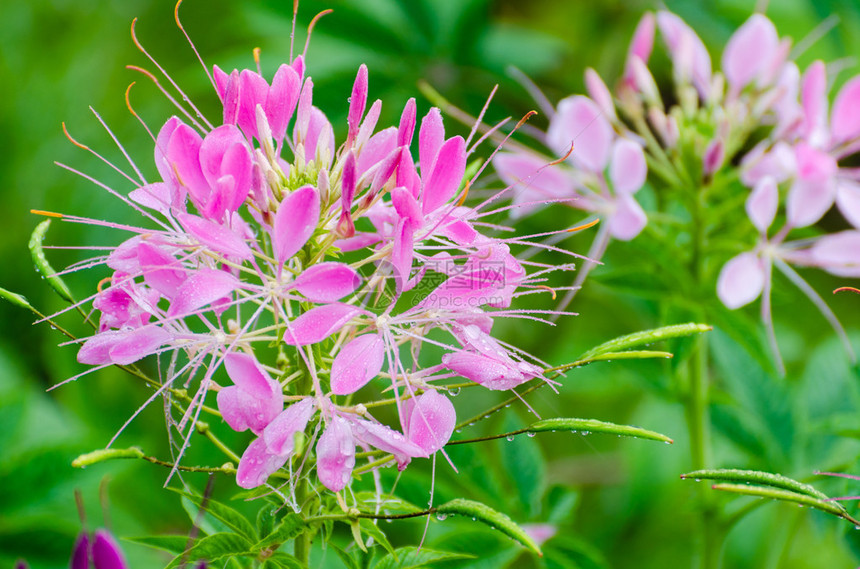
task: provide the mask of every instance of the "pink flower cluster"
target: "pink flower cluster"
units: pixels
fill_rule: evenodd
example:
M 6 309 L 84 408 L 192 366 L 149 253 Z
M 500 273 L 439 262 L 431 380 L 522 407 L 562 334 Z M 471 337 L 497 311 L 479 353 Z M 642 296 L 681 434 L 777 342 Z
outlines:
M 543 289 L 548 272 L 566 267 L 541 267 L 533 273 L 511 253 L 511 245 L 527 243 L 528 238 L 498 238 L 494 226 L 482 220 L 492 199 L 473 207 L 465 206 L 467 140 L 446 134 L 439 109 L 431 109 L 419 122 L 415 100 L 407 102 L 398 125 L 378 129 L 381 101 L 368 106 L 368 69 L 360 67 L 349 101 L 346 142 L 336 145 L 333 125 L 313 103 L 313 85 L 301 56 L 279 68 L 270 81 L 254 70 L 214 71 L 213 83 L 223 106 L 222 125 L 211 125 L 201 116 L 171 117 L 156 134 L 154 156 L 160 179 L 151 183 L 141 177 L 125 200 L 150 222 L 140 228 L 65 215 L 65 220 L 104 225 L 128 231 L 132 236 L 89 265 L 106 264 L 113 272 L 91 301 L 100 315 L 99 330 L 81 345 L 77 360 L 94 366 L 127 365 L 152 355 L 158 356 L 162 387 L 154 395 L 169 397 L 179 379 L 199 386 L 176 424 L 187 429 L 180 456 L 210 391 L 217 391 L 217 410 L 231 428 L 255 434 L 238 464 L 237 483 L 244 488 L 258 487 L 281 468 L 293 483 L 314 465 L 321 484 L 335 493 L 349 485 L 356 462 L 356 448 L 382 450 L 402 469 L 414 458 L 429 457 L 443 448 L 455 430 L 456 414 L 445 387 L 457 376 L 491 389 L 506 390 L 543 375 L 546 364 L 492 337 L 494 318 L 541 318 L 531 310 L 509 308 L 514 297 Z M 396 428 L 381 423 L 358 401 L 369 385 L 390 389 L 400 422 Z M 636 148 L 621 140 L 612 144 L 613 161 L 627 161 Z M 422 347 L 428 343 L 443 352 L 432 365 L 423 365 Z M 626 180 L 617 191 L 627 196 L 637 184 Z
M 714 71 L 708 50 L 692 28 L 674 13 L 645 14 L 635 30 L 621 77 L 613 94 L 591 68 L 584 75 L 589 97 L 577 95 L 562 100 L 555 109 L 548 107 L 549 129 L 538 141 L 564 159 L 554 160 L 525 148 L 497 154 L 493 163 L 503 181 L 512 185 L 514 202 L 524 204 L 521 213 L 555 200 L 600 216 L 605 221 L 587 257 L 599 261 L 610 238 L 633 240 L 647 224 L 646 214 L 633 197 L 650 172 L 661 203 L 684 207 L 691 199 L 705 205 L 699 221 L 717 227 L 723 220 L 708 220 L 709 209 L 735 196 L 708 189 L 719 176 L 739 167 L 741 184 L 720 181 L 720 188 L 750 190 L 745 211 L 760 237 L 754 248 L 739 254 L 725 264 L 717 280 L 717 295 L 728 308 L 739 308 L 764 294 L 763 315 L 772 335 L 769 300 L 773 264 L 810 296 L 841 333 L 835 317 L 789 264 L 820 268 L 843 277 L 860 277 L 860 173 L 840 162 L 860 151 L 860 76 L 847 81 L 829 107 L 826 65 L 817 60 L 803 74 L 789 56 L 792 41 L 779 36 L 773 23 L 763 14 L 754 14 L 734 33 L 723 50 L 721 71 Z M 658 30 L 672 63 L 675 103 L 670 106 L 664 100 L 648 67 Z M 791 231 L 815 225 L 835 205 L 853 228 L 824 236 L 805 231 L 801 241 L 786 242 Z M 779 212 L 784 210 L 784 221 L 778 229 L 771 230 Z M 588 264 L 573 286 L 583 284 Z

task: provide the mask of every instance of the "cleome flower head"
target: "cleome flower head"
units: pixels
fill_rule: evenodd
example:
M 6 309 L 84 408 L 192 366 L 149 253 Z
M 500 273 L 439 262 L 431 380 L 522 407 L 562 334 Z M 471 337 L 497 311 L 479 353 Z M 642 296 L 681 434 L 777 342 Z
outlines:
M 368 105 L 369 71 L 359 67 L 349 101 L 346 125 L 334 125 L 313 103 L 313 82 L 302 54 L 279 66 L 272 77 L 249 69 L 225 71 L 215 66 L 210 77 L 224 113 L 215 125 L 192 108 L 167 119 L 154 137 L 155 181 L 129 175 L 134 185 L 127 194 L 107 188 L 141 215 L 140 225 L 124 225 L 65 215 L 65 221 L 103 225 L 124 231 L 129 237 L 81 266 L 107 266 L 113 273 L 89 299 L 98 315 L 98 328 L 79 348 L 78 361 L 92 366 L 131 365 L 150 355 L 159 360 L 156 396 L 165 396 L 178 457 L 184 452 L 201 413 L 214 414 L 235 430 L 254 434 L 237 465 L 236 483 L 248 490 L 265 484 L 273 475 L 292 486 L 314 469 L 320 485 L 336 493 L 350 486 L 357 459 L 356 449 L 386 456 L 402 470 L 413 460 L 443 452 L 458 419 L 446 389 L 458 377 L 493 390 L 506 390 L 533 379 L 543 380 L 544 363 L 491 335 L 495 318 L 543 319 L 543 312 L 511 307 L 517 297 L 544 289 L 547 273 L 568 268 L 519 261 L 511 249 L 532 243 L 529 237 L 498 237 L 496 227 L 482 221 L 493 198 L 473 206 L 463 204 L 471 182 L 465 178 L 468 140 L 446 135 L 440 111 L 433 107 L 419 121 L 415 99 L 408 100 L 398 125 L 379 128 L 381 101 Z M 391 427 L 375 419 L 366 406 L 380 390 L 387 390 L 400 424 Z M 642 153 L 636 145 L 619 139 L 597 169 L 634 160 Z M 627 200 L 642 181 L 611 175 L 620 201 Z M 346 139 L 338 144 L 333 133 L 345 126 Z

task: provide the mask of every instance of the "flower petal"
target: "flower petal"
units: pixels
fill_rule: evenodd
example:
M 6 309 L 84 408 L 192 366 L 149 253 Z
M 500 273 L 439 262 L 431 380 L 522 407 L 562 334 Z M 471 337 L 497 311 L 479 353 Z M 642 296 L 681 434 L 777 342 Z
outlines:
M 189 276 L 178 289 L 175 296 L 171 298 L 171 303 L 167 313 L 170 317 L 189 314 L 204 306 L 226 297 L 240 286 L 240 282 L 233 275 L 222 270 L 212 269 L 200 269 Z
M 838 144 L 852 140 L 860 136 L 860 77 L 855 77 L 847 82 L 841 89 L 834 102 L 832 110 L 831 124 L 832 144 Z
M 779 42 L 777 31 L 773 23 L 766 17 L 760 14 L 753 14 L 731 37 L 726 45 L 722 60 L 722 68 L 729 85 L 737 92 L 762 73 L 778 50 Z
M 118 544 L 115 540 L 106 530 L 99 529 L 94 532 L 94 537 L 92 547 L 92 559 L 94 569 L 128 569 L 128 565 Z
M 336 301 L 353 292 L 362 284 L 361 276 L 347 264 L 335 262 L 325 262 L 311 266 L 300 274 L 293 283 L 294 288 L 311 301 L 323 303 Z
M 361 312 L 359 308 L 343 304 L 330 304 L 316 307 L 304 313 L 289 323 L 288 328 L 284 335 L 283 342 L 289 345 L 306 345 L 319 342 L 340 330 L 348 321 Z
M 637 201 L 631 196 L 622 194 L 615 199 L 615 210 L 611 215 L 608 221 L 610 234 L 615 238 L 623 241 L 627 241 L 631 240 L 637 236 L 647 224 L 647 217 L 644 211 Z
M 429 176 L 440 149 L 445 139 L 444 137 L 445 133 L 441 115 L 441 111 L 437 108 L 433 107 L 422 120 L 419 132 L 419 160 L 422 177 Z M 397 185 L 402 185 L 399 181 Z
M 747 214 L 755 227 L 759 230 L 760 233 L 765 234 L 772 223 L 777 212 L 779 196 L 777 184 L 772 177 L 766 176 L 759 180 L 748 198 L 745 205 Z
M 425 178 L 425 182 L 421 198 L 423 211 L 426 214 L 437 210 L 450 200 L 460 185 L 464 175 L 466 163 L 465 141 L 461 136 L 455 136 L 444 143 L 440 148 L 429 177 Z M 427 174 L 422 168 L 422 178 Z
M 282 264 L 288 259 L 295 255 L 306 243 L 317 227 L 320 215 L 320 197 L 316 189 L 307 184 L 286 196 L 281 203 L 275 216 L 272 233 L 272 240 L 276 258 L 279 264 Z
M 805 227 L 818 221 L 834 203 L 836 188 L 834 176 L 837 170 L 837 165 L 834 158 L 804 143 L 796 145 L 797 176 L 789 192 L 786 206 L 787 218 L 790 224 L 795 227 Z
M 754 252 L 744 252 L 728 261 L 723 267 L 718 278 L 717 289 L 717 295 L 726 307 L 730 309 L 735 309 L 754 301 L 762 292 L 765 282 L 765 271 L 762 260 Z
M 614 135 L 611 126 L 595 103 L 586 97 L 577 95 L 559 101 L 556 115 L 551 120 L 547 135 L 547 145 L 560 155 L 566 155 L 574 143 L 575 147 L 572 157 L 575 164 L 592 172 L 602 172 L 608 163 L 610 150 Z
M 853 181 L 840 179 L 837 184 L 836 202 L 840 211 L 846 219 L 856 228 L 860 228 L 860 183 Z
M 453 405 L 449 399 L 435 390 L 430 389 L 419 396 L 408 400 L 406 406 L 407 438 L 423 449 L 428 455 L 436 452 L 446 445 L 454 430 L 456 422 L 456 412 Z
M 383 367 L 385 359 L 385 345 L 382 339 L 378 334 L 371 333 L 358 336 L 345 345 L 335 357 L 331 369 L 331 391 L 338 395 L 345 395 L 353 393 L 365 385 L 380 373 Z
M 268 451 L 282 456 L 291 454 L 294 449 L 294 435 L 303 431 L 316 410 L 316 403 L 312 397 L 307 397 L 289 406 L 282 412 L 265 428 L 263 435 Z
M 229 228 L 209 220 L 189 214 L 178 214 L 177 218 L 184 228 L 201 244 L 216 252 L 221 253 L 244 260 L 249 260 L 254 255 L 242 237 Z
M 355 463 L 355 445 L 349 423 L 340 416 L 334 416 L 325 429 L 320 437 L 316 447 L 317 461 L 317 474 L 320 481 L 325 487 L 334 492 L 338 492 L 342 490 L 349 484 Z
M 850 230 L 823 236 L 813 245 L 811 251 L 813 262 L 830 273 L 841 277 L 852 278 L 860 278 L 860 231 Z
M 409 440 L 402 434 L 384 425 L 360 419 L 355 419 L 350 422 L 354 438 L 361 442 L 394 455 L 401 471 L 408 464 L 413 457 L 427 457 L 428 453 L 417 444 Z
M 636 192 L 644 185 L 647 175 L 647 166 L 644 153 L 640 145 L 628 139 L 618 139 L 613 146 L 609 170 L 609 176 L 616 193 L 631 194 Z
M 236 481 L 239 486 L 246 489 L 252 489 L 263 485 L 271 475 L 281 468 L 286 462 L 288 455 L 280 455 L 269 452 L 263 437 L 258 437 L 246 449 L 241 458 L 237 470 Z

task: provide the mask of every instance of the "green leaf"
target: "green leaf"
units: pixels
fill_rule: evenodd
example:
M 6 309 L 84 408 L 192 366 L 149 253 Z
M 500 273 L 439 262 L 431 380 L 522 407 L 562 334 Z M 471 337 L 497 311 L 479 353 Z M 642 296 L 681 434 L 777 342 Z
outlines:
M 245 537 L 254 542 L 258 541 L 259 537 L 253 526 L 241 513 L 230 507 L 213 500 L 207 500 L 204 507 L 202 497 L 187 492 L 177 491 L 180 494 L 192 502 L 197 507 L 221 522 L 228 528 Z
M 276 552 L 267 559 L 266 564 L 285 569 L 307 569 L 307 566 L 301 563 L 297 558 L 290 554 L 283 552 Z
M 430 549 L 423 548 L 419 550 L 415 547 L 410 546 L 396 549 L 397 557 L 390 553 L 383 557 L 375 564 L 374 569 L 410 569 L 422 567 L 440 562 L 458 559 L 464 559 L 473 558 L 474 556 L 460 553 L 439 551 Z
M 126 449 L 101 449 L 80 455 L 71 462 L 72 466 L 76 468 L 84 468 L 91 465 L 114 459 L 142 458 L 144 454 L 141 449 L 135 447 L 131 447 Z
M 122 538 L 126 541 L 142 544 L 154 548 L 169 552 L 175 554 L 182 554 L 188 548 L 193 547 L 196 540 L 190 540 L 188 536 L 176 535 L 165 535 L 161 536 L 147 536 L 131 538 Z
M 327 547 L 333 549 L 346 567 L 349 569 L 362 569 L 360 563 L 349 553 L 332 543 L 328 543 Z
M 621 425 L 590 419 L 564 418 L 554 418 L 538 421 L 528 426 L 527 431 L 533 433 L 549 431 L 568 431 L 579 432 L 583 434 L 598 433 L 640 438 L 664 442 L 669 444 L 674 443 L 672 439 L 662 434 L 637 427 Z
M 279 510 L 279 507 L 273 504 L 267 504 L 259 510 L 256 520 L 256 526 L 259 537 L 260 536 L 266 537 L 274 531 L 277 520 L 276 512 Z
M 538 555 L 542 556 L 540 548 L 525 531 L 506 515 L 491 508 L 484 504 L 466 499 L 458 498 L 436 507 L 437 514 L 448 515 L 458 515 L 471 517 L 474 521 L 479 521 L 499 530 L 506 535 L 519 542 Z
M 258 552 L 264 549 L 269 549 L 274 548 L 292 539 L 310 529 L 309 527 L 299 515 L 291 513 L 286 515 L 274 530 L 253 546 L 253 550 Z
M 708 331 L 713 328 L 709 325 L 693 323 L 674 325 L 643 331 L 619 337 L 599 345 L 581 355 L 578 360 L 589 360 L 599 355 L 611 352 L 616 352 L 664 340 L 688 336 Z
M 847 520 L 856 525 L 860 525 L 860 520 L 856 520 L 848 514 L 842 506 L 836 502 L 819 499 L 807 495 L 776 488 L 743 484 L 730 484 L 723 483 L 712 485 L 713 489 L 734 493 L 795 503 L 804 506 L 808 506 L 825 512 Z
M 359 527 L 361 531 L 371 537 L 397 559 L 395 551 L 385 534 L 382 531 L 370 518 L 361 518 L 359 521 Z
M 10 291 L 4 288 L 0 287 L 0 298 L 3 298 L 15 305 L 29 310 L 33 310 L 33 308 L 24 296 Z
M 787 490 L 819 499 L 825 499 L 829 497 L 813 487 L 782 475 L 759 471 L 732 469 L 715 469 L 713 470 L 703 470 L 695 471 L 681 475 L 681 479 L 713 480 L 770 486 Z
M 46 219 L 38 224 L 32 233 L 29 243 L 29 247 L 33 261 L 37 270 L 47 281 L 60 297 L 69 302 L 74 302 L 71 292 L 69 288 L 48 262 L 43 249 L 43 241 L 52 220 Z
M 251 543 L 243 537 L 232 533 L 223 532 L 208 536 L 201 539 L 189 550 L 173 559 L 166 569 L 171 569 L 185 562 L 191 562 L 203 559 L 212 562 L 231 556 L 240 555 L 254 555 L 251 551 Z

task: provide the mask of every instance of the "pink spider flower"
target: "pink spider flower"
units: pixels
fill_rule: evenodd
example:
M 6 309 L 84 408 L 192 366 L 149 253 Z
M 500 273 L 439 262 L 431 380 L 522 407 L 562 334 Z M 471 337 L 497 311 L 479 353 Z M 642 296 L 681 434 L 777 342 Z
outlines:
M 780 372 L 784 372 L 773 327 L 771 306 L 772 274 L 774 266 L 797 286 L 818 308 L 840 336 L 848 353 L 853 357 L 853 351 L 841 326 L 831 310 L 814 290 L 789 264 L 818 267 L 843 276 L 860 276 L 860 232 L 854 231 L 820 237 L 810 246 L 808 242 L 789 243 L 784 240 L 793 226 L 788 222 L 772 237 L 768 238 L 768 230 L 775 218 L 779 204 L 779 194 L 776 181 L 769 176 L 759 180 L 746 202 L 747 215 L 760 234 L 759 243 L 754 250 L 741 253 L 731 259 L 722 267 L 717 284 L 717 296 L 730 309 L 735 309 L 750 303 L 763 296 L 761 313 Z

